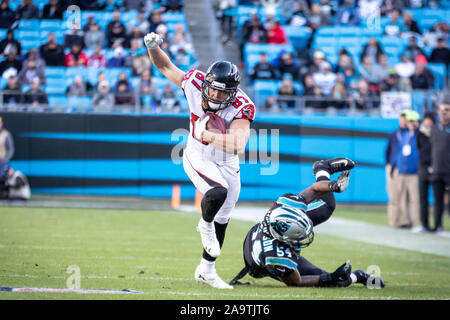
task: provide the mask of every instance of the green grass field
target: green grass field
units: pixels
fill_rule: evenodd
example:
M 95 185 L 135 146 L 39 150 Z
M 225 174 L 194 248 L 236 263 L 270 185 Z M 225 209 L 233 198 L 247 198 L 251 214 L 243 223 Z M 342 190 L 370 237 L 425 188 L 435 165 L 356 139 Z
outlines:
M 347 259 L 351 259 L 353 269 L 365 269 L 371 265 L 378 265 L 387 284 L 385 289 L 369 289 L 361 285 L 354 285 L 345 289 L 329 288 L 289 288 L 272 279 L 253 279 L 247 276 L 242 280 L 251 284 L 235 286 L 234 290 L 221 291 L 193 281 L 194 271 L 200 260 L 202 249 L 199 235 L 195 229 L 200 214 L 166 211 L 39 208 L 23 208 L 1 207 L 0 212 L 0 286 L 52 288 L 65 288 L 69 275 L 66 271 L 68 266 L 75 265 L 81 269 L 81 289 L 131 289 L 145 292 L 144 294 L 132 295 L 58 293 L 34 293 L 0 292 L 0 299 L 178 299 L 270 300 L 274 299 L 291 300 L 316 299 L 450 299 L 450 258 L 366 243 L 320 234 L 316 235 L 314 243 L 302 252 L 310 261 L 328 271 L 332 271 Z M 243 266 L 242 253 L 242 241 L 253 223 L 236 220 L 232 220 L 227 231 L 226 241 L 216 265 L 219 275 L 226 281 L 230 281 Z M 385 221 L 385 214 L 366 211 L 362 213 L 338 210 L 335 214 L 345 218 L 351 218 L 371 215 L 367 222 Z

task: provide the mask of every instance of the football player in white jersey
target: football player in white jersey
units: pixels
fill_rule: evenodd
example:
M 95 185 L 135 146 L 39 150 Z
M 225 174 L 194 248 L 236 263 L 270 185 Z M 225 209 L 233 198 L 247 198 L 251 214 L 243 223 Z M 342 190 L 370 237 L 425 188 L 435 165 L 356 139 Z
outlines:
M 186 73 L 181 70 L 173 64 L 163 50 L 159 47 L 164 40 L 157 34 L 149 33 L 144 38 L 151 61 L 166 78 L 182 89 L 189 105 L 190 113 L 190 133 L 187 144 L 183 154 L 183 166 L 185 171 L 194 185 L 203 195 L 201 204 L 202 216 L 198 224 L 197 229 L 201 236 L 202 244 L 204 249 L 201 260 L 194 274 L 196 280 L 220 289 L 232 289 L 233 287 L 222 280 L 217 274 L 215 267 L 215 261 L 220 253 L 230 215 L 238 199 L 240 188 L 239 154 L 244 152 L 250 133 L 250 122 L 255 118 L 255 107 L 250 98 L 239 88 L 240 78 L 239 69 L 233 64 L 227 61 L 218 61 L 212 64 L 205 73 L 198 70 L 192 70 Z M 209 117 L 200 118 L 207 113 L 214 113 L 225 120 L 228 129 L 225 134 L 205 130 Z

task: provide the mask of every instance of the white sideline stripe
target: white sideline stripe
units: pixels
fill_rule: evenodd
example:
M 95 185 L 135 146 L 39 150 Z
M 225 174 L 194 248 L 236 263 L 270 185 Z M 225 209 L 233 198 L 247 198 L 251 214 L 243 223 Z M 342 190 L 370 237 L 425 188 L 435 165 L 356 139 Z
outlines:
M 317 227 L 317 233 L 326 234 L 357 241 L 387 246 L 394 248 L 404 249 L 418 252 L 450 257 L 450 232 L 444 232 L 440 235 L 421 233 L 413 233 L 408 230 L 401 230 L 392 228 L 387 226 L 383 226 L 332 216 L 328 221 Z M 264 208 L 237 206 L 233 211 L 231 218 L 246 221 L 261 222 L 265 214 Z M 339 215 L 338 212 L 333 215 Z
M 81 279 L 99 279 L 118 280 L 129 279 L 148 280 L 152 280 L 175 281 L 194 281 L 194 278 L 182 278 L 168 277 L 146 276 L 114 276 L 84 275 L 86 276 L 81 275 Z M 25 274 L 0 274 L 0 277 L 7 277 L 5 278 L 12 277 L 10 278 L 17 277 L 27 278 L 40 279 L 66 279 L 68 276 L 45 276 Z

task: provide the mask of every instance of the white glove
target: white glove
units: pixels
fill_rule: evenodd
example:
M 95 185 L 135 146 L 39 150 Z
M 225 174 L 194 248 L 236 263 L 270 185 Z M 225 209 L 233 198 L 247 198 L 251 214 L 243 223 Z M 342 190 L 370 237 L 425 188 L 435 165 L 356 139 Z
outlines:
M 154 49 L 158 47 L 162 44 L 163 40 L 163 39 L 160 35 L 153 32 L 152 33 L 148 33 L 144 38 L 144 42 L 148 49 Z
M 332 181 L 329 185 L 330 191 L 339 193 L 344 191 L 348 186 L 349 180 L 350 171 L 346 170 L 347 171 L 343 171 L 336 181 Z
M 194 136 L 197 140 L 202 141 L 202 135 L 206 128 L 207 123 L 211 117 L 207 116 L 206 117 L 202 119 L 200 118 L 195 121 L 193 130 Z

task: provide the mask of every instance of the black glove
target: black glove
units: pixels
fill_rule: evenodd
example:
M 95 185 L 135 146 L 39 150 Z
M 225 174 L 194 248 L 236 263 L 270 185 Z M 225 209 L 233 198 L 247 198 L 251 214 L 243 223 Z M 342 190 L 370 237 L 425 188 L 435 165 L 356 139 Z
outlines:
M 334 286 L 341 287 L 347 287 L 352 283 L 350 275 L 351 275 L 351 267 L 350 262 L 348 259 L 345 263 L 338 268 L 332 273 L 325 273 L 320 276 L 319 282 L 319 286 L 328 287 Z

